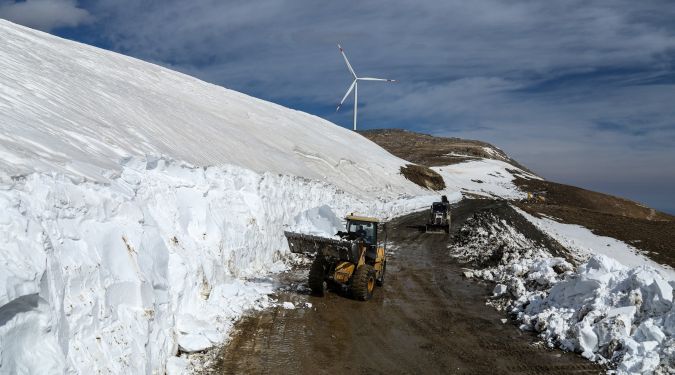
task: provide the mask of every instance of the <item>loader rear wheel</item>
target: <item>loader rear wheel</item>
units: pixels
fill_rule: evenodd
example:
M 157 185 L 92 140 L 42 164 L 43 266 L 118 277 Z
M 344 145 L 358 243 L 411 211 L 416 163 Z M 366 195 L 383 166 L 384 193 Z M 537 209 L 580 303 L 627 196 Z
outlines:
M 354 274 L 352 282 L 352 293 L 355 298 L 363 301 L 368 300 L 372 297 L 374 289 L 376 282 L 375 277 L 376 273 L 374 269 L 371 265 L 365 264 L 358 268 Z
M 326 287 L 325 278 L 325 263 L 322 257 L 316 256 L 310 268 L 308 279 L 308 283 L 313 295 L 319 296 L 323 296 L 325 292 Z

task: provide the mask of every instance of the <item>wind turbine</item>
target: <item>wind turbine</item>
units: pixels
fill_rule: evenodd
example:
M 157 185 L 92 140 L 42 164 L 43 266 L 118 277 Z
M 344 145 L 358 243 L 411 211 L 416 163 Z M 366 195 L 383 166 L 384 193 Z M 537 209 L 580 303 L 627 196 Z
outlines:
M 353 78 L 353 81 L 346 93 L 340 102 L 337 107 L 336 112 L 340 109 L 342 105 L 351 92 L 354 91 L 354 105 L 353 130 L 356 131 L 357 127 L 358 87 L 358 81 L 372 81 L 393 82 L 397 82 L 391 79 L 387 79 L 364 77 L 358 77 L 355 72 L 348 60 L 348 59 L 343 49 L 338 42 L 338 47 L 343 57 L 347 67 Z

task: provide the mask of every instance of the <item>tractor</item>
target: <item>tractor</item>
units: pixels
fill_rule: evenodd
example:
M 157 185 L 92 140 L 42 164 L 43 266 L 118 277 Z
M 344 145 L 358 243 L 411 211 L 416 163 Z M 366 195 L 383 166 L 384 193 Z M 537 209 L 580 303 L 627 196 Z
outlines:
M 315 254 L 308 276 L 308 283 L 313 295 L 323 296 L 328 289 L 349 291 L 354 299 L 365 301 L 372 297 L 376 285 L 382 287 L 386 268 L 386 224 L 380 224 L 378 219 L 351 214 L 345 218 L 346 222 L 346 231 L 340 231 L 335 235 L 339 238 L 330 238 L 284 231 L 291 252 L 302 254 Z M 380 247 L 378 243 L 378 229 L 380 229 L 384 237 Z

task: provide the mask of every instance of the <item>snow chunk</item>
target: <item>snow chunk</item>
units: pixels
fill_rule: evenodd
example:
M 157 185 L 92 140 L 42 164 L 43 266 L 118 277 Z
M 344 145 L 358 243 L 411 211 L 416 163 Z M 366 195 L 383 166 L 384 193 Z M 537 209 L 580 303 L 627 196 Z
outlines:
M 507 292 L 508 289 L 506 285 L 502 284 L 497 284 L 493 290 L 493 296 L 500 296 Z
M 282 307 L 285 309 L 291 310 L 296 309 L 296 306 L 291 302 L 283 302 Z
M 172 357 L 167 361 L 166 370 L 166 375 L 181 375 L 186 374 L 188 370 L 189 362 L 185 358 L 181 357 Z
M 178 339 L 178 344 L 181 350 L 188 353 L 196 352 L 205 350 L 213 346 L 212 342 L 209 339 L 202 335 L 192 334 L 186 334 L 184 335 L 180 335 Z
M 655 324 L 653 319 L 648 319 L 640 324 L 634 336 L 638 341 L 645 342 L 650 341 L 657 342 L 659 345 L 666 337 L 666 336 L 659 327 L 659 326 Z
M 335 235 L 340 230 L 344 230 L 344 226 L 341 219 L 339 219 L 330 207 L 326 205 L 322 205 L 303 212 L 297 215 L 294 219 L 295 224 L 288 229 L 292 231 L 311 234 L 320 236 L 331 237 Z

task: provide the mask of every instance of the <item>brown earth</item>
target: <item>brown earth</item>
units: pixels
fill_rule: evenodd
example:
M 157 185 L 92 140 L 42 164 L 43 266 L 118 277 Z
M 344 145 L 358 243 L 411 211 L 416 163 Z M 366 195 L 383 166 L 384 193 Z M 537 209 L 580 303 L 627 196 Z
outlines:
M 527 179 L 519 177 L 513 181 L 521 190 L 535 194 L 544 198 L 543 204 L 555 206 L 572 207 L 606 214 L 653 221 L 674 221 L 675 217 L 642 205 L 630 200 L 563 184 L 543 180 Z
M 445 189 L 445 183 L 441 175 L 429 168 L 428 167 L 414 164 L 409 164 L 400 168 L 401 174 L 407 179 L 422 187 L 433 190 L 440 190 Z
M 567 185 L 546 181 L 529 180 L 518 178 L 514 181 L 522 190 L 534 192 L 538 198 L 523 202 L 516 203 L 519 207 L 536 216 L 543 214 L 554 218 L 561 222 L 580 225 L 590 229 L 596 234 L 615 238 L 627 243 L 645 252 L 648 257 L 659 263 L 675 267 L 675 217 L 641 205 L 632 201 Z
M 439 137 L 398 129 L 379 129 L 360 131 L 359 133 L 396 156 L 417 164 L 429 166 L 444 166 L 480 158 L 486 158 L 506 161 L 522 169 L 528 171 L 516 161 L 510 158 L 501 150 L 488 143 L 474 140 L 466 140 L 458 138 Z
M 515 169 L 511 172 L 518 177 L 513 182 L 522 190 L 533 194 L 534 199 L 517 203 L 519 207 L 534 215 L 544 214 L 555 218 L 564 223 L 581 225 L 600 235 L 612 237 L 628 243 L 645 252 L 647 256 L 660 263 L 675 267 L 675 217 L 655 210 L 630 200 L 559 183 L 543 180 L 527 179 L 520 175 Z M 409 161 L 428 166 L 437 166 L 462 162 L 472 158 L 450 157 L 446 154 L 453 152 L 479 157 L 505 160 L 513 165 L 526 171 L 526 169 L 495 147 L 484 142 L 438 137 L 400 130 L 373 130 L 360 133 L 391 153 Z M 496 151 L 499 156 L 485 152 L 485 146 Z
M 485 303 L 493 285 L 467 280 L 462 277 L 463 268 L 449 256 L 448 246 L 453 234 L 423 234 L 418 227 L 425 222 L 426 211 L 394 220 L 389 226 L 390 244 L 386 279 L 383 287 L 377 289 L 372 300 L 363 303 L 330 292 L 324 297 L 310 296 L 303 292 L 288 291 L 278 294 L 279 301 L 310 302 L 314 307 L 291 310 L 276 308 L 254 313 L 240 322 L 230 343 L 223 349 L 210 373 L 217 374 L 502 374 L 601 374 L 603 369 L 574 354 L 547 349 L 537 344 L 534 335 L 519 330 L 513 322 L 502 322 L 504 315 Z M 490 201 L 465 200 L 453 208 L 453 233 L 478 209 L 491 209 L 495 204 Z M 294 274 L 295 283 L 306 284 L 305 271 Z

